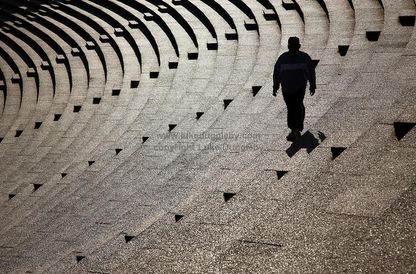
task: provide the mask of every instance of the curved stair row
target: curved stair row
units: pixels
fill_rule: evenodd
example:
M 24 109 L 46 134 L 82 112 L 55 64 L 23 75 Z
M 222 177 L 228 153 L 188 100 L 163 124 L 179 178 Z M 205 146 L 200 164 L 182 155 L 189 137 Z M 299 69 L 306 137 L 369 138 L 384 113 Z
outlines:
M 412 246 L 415 188 L 415 50 L 415 2 L 411 0 L 256 0 L 200 0 L 64 0 L 46 1 L 4 0 L 0 12 L 0 227 L 0 269 L 2 273 L 223 273 L 325 272 L 412 272 L 416 249 Z M 287 50 L 289 36 L 299 36 L 303 49 L 313 57 L 317 72 L 317 91 L 315 97 L 306 96 L 306 129 L 301 142 L 292 144 L 286 141 L 286 108 L 280 94 L 271 97 L 273 68 L 278 55 Z

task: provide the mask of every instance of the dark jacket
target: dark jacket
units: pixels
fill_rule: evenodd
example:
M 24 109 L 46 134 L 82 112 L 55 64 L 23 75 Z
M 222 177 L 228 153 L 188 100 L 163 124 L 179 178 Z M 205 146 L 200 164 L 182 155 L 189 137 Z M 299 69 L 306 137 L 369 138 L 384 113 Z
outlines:
M 310 89 L 316 89 L 316 82 L 315 69 L 312 61 L 310 56 L 306 52 L 298 51 L 293 53 L 288 51 L 282 54 L 278 59 L 275 65 L 273 78 L 274 82 L 273 88 L 275 91 L 278 90 L 280 83 L 282 86 L 282 91 L 286 93 L 295 92 L 299 90 L 305 90 L 307 81 L 309 81 Z

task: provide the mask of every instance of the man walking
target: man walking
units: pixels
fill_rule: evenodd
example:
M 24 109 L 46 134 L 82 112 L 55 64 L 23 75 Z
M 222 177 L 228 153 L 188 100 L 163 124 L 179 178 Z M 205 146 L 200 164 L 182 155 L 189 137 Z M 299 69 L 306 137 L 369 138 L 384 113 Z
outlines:
M 301 46 L 298 37 L 290 37 L 288 41 L 288 46 L 289 50 L 281 55 L 275 64 L 273 78 L 274 82 L 273 89 L 273 96 L 277 96 L 276 95 L 281 83 L 282 89 L 282 94 L 287 107 L 287 121 L 288 127 L 292 130 L 286 138 L 289 141 L 295 141 L 300 139 L 304 126 L 305 112 L 305 108 L 303 104 L 307 82 L 309 80 L 310 90 L 310 94 L 312 97 L 315 93 L 316 85 L 315 69 L 310 56 L 306 53 L 299 50 Z

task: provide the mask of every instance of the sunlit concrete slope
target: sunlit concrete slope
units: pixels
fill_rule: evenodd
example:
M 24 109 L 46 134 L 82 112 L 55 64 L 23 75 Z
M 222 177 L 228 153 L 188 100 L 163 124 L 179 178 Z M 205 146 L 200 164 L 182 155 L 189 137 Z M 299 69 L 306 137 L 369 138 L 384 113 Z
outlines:
M 0 11 L 0 273 L 380 273 L 412 273 L 416 271 L 416 185 L 416 8 L 414 0 L 33 0 L 1 0 Z M 316 66 L 317 88 L 315 96 L 305 96 L 306 120 L 302 139 L 294 144 L 287 142 L 286 109 L 282 96 L 272 97 L 272 71 L 278 56 L 287 50 L 287 39 L 292 36 L 299 36 L 304 51 L 310 54 Z

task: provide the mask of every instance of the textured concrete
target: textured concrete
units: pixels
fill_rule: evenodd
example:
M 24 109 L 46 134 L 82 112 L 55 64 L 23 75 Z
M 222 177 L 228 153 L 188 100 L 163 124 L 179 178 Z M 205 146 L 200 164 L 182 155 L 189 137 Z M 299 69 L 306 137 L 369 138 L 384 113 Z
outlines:
M 43 1 L 3 0 L 0 12 L 0 273 L 401 273 L 416 272 L 415 224 L 416 136 L 415 80 L 416 30 L 412 19 L 416 12 L 414 0 L 322 0 L 202 1 L 128 0 Z M 286 110 L 281 94 L 272 97 L 272 70 L 277 57 L 286 50 L 288 38 L 294 35 L 300 38 L 303 48 L 317 63 L 317 91 L 315 96 L 305 96 L 306 120 L 302 140 L 294 145 L 286 141 Z M 377 32 L 377 37 L 368 36 L 368 32 Z

